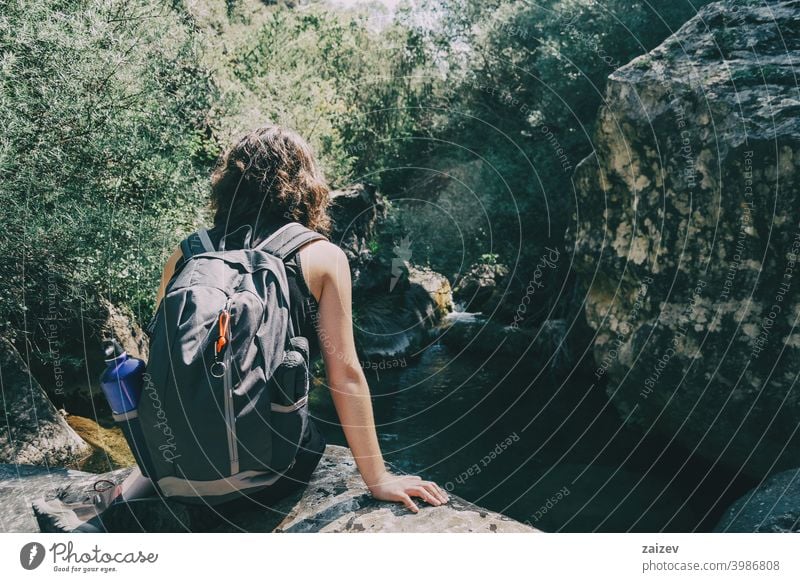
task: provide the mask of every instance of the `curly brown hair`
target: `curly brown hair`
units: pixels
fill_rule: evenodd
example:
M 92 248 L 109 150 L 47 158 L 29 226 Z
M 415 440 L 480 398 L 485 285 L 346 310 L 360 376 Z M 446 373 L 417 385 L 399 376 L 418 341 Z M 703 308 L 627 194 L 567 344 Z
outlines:
M 250 225 L 256 233 L 267 223 L 282 219 L 298 222 L 313 230 L 327 235 L 330 230 L 330 218 L 327 211 L 330 191 L 308 143 L 294 131 L 277 125 L 269 124 L 249 132 L 223 153 L 211 177 L 211 202 L 214 213 L 214 225 L 229 231 L 243 225 Z

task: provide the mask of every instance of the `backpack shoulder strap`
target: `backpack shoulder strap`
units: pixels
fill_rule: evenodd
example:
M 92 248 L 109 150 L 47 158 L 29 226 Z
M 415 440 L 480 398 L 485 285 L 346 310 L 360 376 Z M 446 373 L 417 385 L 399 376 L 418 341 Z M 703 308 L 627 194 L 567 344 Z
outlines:
M 181 248 L 184 261 L 194 255 L 204 252 L 208 252 L 216 250 L 208 234 L 207 229 L 201 229 L 181 241 Z
M 254 248 L 260 250 L 266 251 L 274 255 L 283 260 L 303 245 L 314 240 L 328 240 L 325 236 L 306 227 L 296 222 L 291 222 L 282 226 Z
M 205 228 L 191 234 L 180 242 L 180 247 L 182 252 L 182 256 L 178 261 L 173 271 L 170 281 L 174 278 L 185 264 L 188 259 L 194 255 L 204 252 L 212 251 L 216 250 Z M 157 321 L 158 313 L 163 302 L 163 297 L 161 301 L 156 307 L 154 314 L 144 330 L 151 336 L 153 335 Z

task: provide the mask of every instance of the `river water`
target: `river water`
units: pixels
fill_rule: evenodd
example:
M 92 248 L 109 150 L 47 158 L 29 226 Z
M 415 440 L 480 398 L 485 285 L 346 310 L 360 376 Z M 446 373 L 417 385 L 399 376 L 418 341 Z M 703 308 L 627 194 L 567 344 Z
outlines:
M 365 369 L 371 389 L 378 433 L 385 459 L 400 470 L 430 479 L 465 499 L 548 531 L 590 532 L 659 531 L 711 531 L 723 510 L 749 487 L 750 483 L 736 482 L 721 496 L 731 476 L 711 470 L 701 461 L 642 434 L 622 421 L 605 396 L 604 387 L 574 375 L 562 383 L 547 373 L 539 375 L 514 363 L 455 353 L 437 340 L 415 357 L 383 362 L 384 370 Z M 312 391 L 311 412 L 332 444 L 347 445 L 328 391 L 322 384 Z

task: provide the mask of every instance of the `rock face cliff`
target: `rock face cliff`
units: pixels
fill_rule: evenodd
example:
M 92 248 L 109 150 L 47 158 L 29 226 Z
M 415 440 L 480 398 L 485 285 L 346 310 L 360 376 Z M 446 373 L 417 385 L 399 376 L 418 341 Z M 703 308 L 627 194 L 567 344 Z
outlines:
M 103 513 L 100 521 L 92 520 L 99 531 L 124 532 L 175 532 L 198 531 L 231 532 L 472 532 L 537 532 L 534 528 L 474 505 L 452 495 L 448 504 L 436 508 L 420 502 L 420 512 L 415 515 L 398 504 L 375 501 L 363 485 L 349 449 L 329 445 L 307 489 L 286 498 L 274 507 L 221 515 L 204 507 L 191 507 L 157 498 L 145 498 L 114 506 Z M 57 531 L 58 515 L 41 515 L 36 519 L 32 506 L 37 500 L 58 498 L 77 502 L 91 496 L 96 482 L 104 479 L 116 484 L 122 483 L 134 469 L 128 468 L 98 475 L 56 468 L 0 465 L 0 506 L 4 510 L 0 516 L 1 531 L 27 532 Z
M 796 328 L 800 311 L 800 224 L 797 209 L 800 199 L 800 103 L 796 66 L 800 59 L 800 3 L 796 2 L 728 0 L 709 5 L 655 49 L 611 74 L 595 134 L 595 152 L 579 164 L 574 178 L 580 201 L 570 237 L 575 248 L 576 266 L 586 286 L 586 317 L 596 332 L 594 343 L 597 379 L 608 378 L 608 394 L 621 415 L 642 428 L 676 440 L 688 450 L 754 478 L 800 464 L 800 391 L 796 385 L 800 358 L 800 335 Z
M 792 469 L 772 475 L 763 483 L 740 498 L 727 510 L 714 530 L 716 532 L 764 533 L 777 533 L 800 532 L 800 469 Z

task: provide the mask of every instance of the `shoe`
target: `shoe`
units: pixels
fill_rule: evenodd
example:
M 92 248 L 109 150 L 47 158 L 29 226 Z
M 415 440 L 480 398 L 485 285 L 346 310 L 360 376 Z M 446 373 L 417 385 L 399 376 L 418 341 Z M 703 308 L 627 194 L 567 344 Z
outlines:
M 72 492 L 69 487 L 58 492 L 54 499 L 41 498 L 34 501 L 32 507 L 41 531 L 51 533 L 81 532 L 90 533 L 99 533 L 107 531 L 100 516 L 111 507 L 117 504 L 122 504 L 130 500 L 146 497 L 155 494 L 155 489 L 149 479 L 142 476 L 140 471 L 137 467 L 123 482 L 118 484 L 106 479 L 100 479 L 94 482 L 90 490 Z

